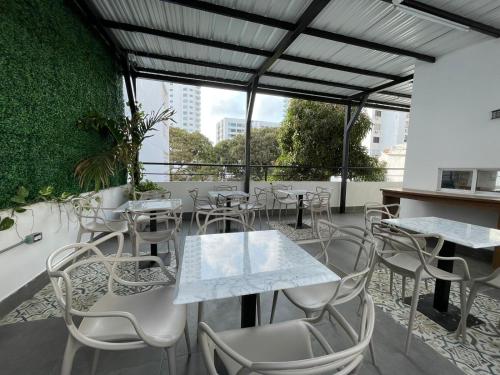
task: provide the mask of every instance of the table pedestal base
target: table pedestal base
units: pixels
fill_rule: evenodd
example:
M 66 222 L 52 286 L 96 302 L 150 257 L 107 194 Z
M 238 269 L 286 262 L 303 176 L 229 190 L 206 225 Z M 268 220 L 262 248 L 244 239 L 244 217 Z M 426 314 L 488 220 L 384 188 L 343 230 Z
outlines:
M 169 250 L 168 252 L 164 252 L 158 253 L 154 256 L 158 256 L 163 262 L 165 266 L 166 266 L 170 265 L 171 259 L 171 254 Z M 159 267 L 159 264 L 155 262 L 145 261 L 140 261 L 139 264 L 139 269 L 144 269 L 148 268 Z
M 299 226 L 298 224 L 297 227 L 298 228 L 295 228 L 296 224 L 294 223 L 288 223 L 287 225 L 293 228 L 293 229 L 310 229 L 311 227 L 307 224 L 303 223 Z
M 459 308 L 452 304 L 448 304 L 448 312 L 440 312 L 433 307 L 434 298 L 434 294 L 430 294 L 420 295 L 417 310 L 447 330 L 452 332 L 456 331 L 461 318 L 461 313 Z M 470 314 L 468 315 L 467 322 L 467 327 L 477 326 L 485 322 Z M 405 297 L 404 304 L 411 305 L 412 297 Z

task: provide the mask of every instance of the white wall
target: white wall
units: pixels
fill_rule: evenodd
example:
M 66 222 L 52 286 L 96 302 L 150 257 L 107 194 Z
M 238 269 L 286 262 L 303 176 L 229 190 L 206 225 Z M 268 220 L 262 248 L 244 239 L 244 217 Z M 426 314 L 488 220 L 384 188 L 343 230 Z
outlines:
M 54 250 L 65 245 L 76 242 L 78 223 L 69 204 L 60 211 L 56 204 L 50 203 L 38 203 L 27 207 L 28 211 L 17 215 L 16 222 L 17 233 L 13 228 L 0 232 L 0 248 L 5 248 L 19 241 L 27 235 L 33 232 L 42 232 L 43 236 L 42 241 L 32 244 L 23 244 L 0 255 L 0 301 L 32 280 L 46 270 L 45 263 L 47 257 Z M 101 195 L 103 199 L 103 207 L 116 207 L 126 200 L 125 187 L 117 187 L 101 191 Z M 0 215 L 3 217 L 11 212 L 3 211 Z M 82 240 L 88 240 L 87 236 Z
M 351 207 L 361 207 L 367 202 L 381 202 L 382 198 L 380 190 L 382 188 L 401 187 L 401 183 L 397 182 L 348 182 L 347 189 L 346 206 Z M 243 182 L 239 181 L 231 182 L 204 182 L 185 181 L 181 182 L 175 182 L 161 183 L 166 189 L 172 192 L 172 197 L 181 198 L 183 201 L 183 212 L 191 212 L 193 207 L 192 201 L 188 194 L 188 190 L 198 187 L 200 197 L 206 197 L 209 190 L 213 190 L 214 186 L 220 184 L 237 185 L 241 191 L 243 188 Z M 283 182 L 273 182 L 273 184 L 281 184 L 292 185 L 294 188 L 310 190 L 314 191 L 317 186 L 328 188 L 332 194 L 331 203 L 332 207 L 338 207 L 340 200 L 340 182 L 312 181 L 285 181 Z M 270 182 L 252 182 L 250 188 L 252 193 L 255 187 L 270 187 Z
M 437 190 L 438 168 L 445 167 L 500 167 L 500 120 L 490 120 L 492 110 L 500 108 L 500 40 L 491 40 L 442 56 L 435 64 L 421 63 L 416 64 L 412 101 L 406 160 L 406 168 L 403 185 L 407 188 L 430 190 Z M 402 216 L 432 215 L 451 218 L 496 227 L 497 215 L 483 210 L 462 209 L 408 200 L 402 200 Z

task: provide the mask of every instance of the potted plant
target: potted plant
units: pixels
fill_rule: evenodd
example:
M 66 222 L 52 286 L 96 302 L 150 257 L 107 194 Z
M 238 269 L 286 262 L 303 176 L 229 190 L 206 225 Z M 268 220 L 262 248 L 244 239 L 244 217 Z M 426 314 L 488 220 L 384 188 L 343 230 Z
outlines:
M 111 139 L 111 146 L 100 153 L 80 161 L 75 168 L 75 174 L 79 181 L 81 187 L 88 187 L 93 185 L 96 191 L 109 186 L 111 177 L 125 168 L 129 179 L 131 196 L 135 196 L 136 187 L 141 177 L 140 164 L 138 158 L 139 152 L 145 139 L 152 136 L 151 132 L 155 130 L 155 124 L 171 122 L 174 111 L 171 107 L 147 114 L 139 110 L 130 117 L 115 119 L 108 118 L 99 114 L 92 114 L 78 121 L 77 126 L 83 129 L 97 131 L 104 137 Z

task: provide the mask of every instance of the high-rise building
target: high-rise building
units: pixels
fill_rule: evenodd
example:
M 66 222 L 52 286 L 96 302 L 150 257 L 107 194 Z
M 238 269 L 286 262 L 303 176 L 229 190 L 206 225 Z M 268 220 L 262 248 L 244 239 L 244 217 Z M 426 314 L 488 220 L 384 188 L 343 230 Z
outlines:
M 371 156 L 379 157 L 385 150 L 397 145 L 406 143 L 409 123 L 409 113 L 390 111 L 383 111 L 375 109 L 367 109 L 366 112 L 373 124 L 369 137 L 369 152 Z
M 197 86 L 184 85 L 175 83 L 168 82 L 163 84 L 162 91 L 162 95 L 164 99 L 165 105 L 174 109 L 175 113 L 173 118 L 176 122 L 171 125 L 191 132 L 200 131 L 201 127 L 201 88 Z
M 217 122 L 216 127 L 216 144 L 223 140 L 231 139 L 238 134 L 245 133 L 246 119 L 228 118 L 224 118 Z M 263 121 L 252 121 L 252 128 L 276 128 L 280 126 L 280 123 Z

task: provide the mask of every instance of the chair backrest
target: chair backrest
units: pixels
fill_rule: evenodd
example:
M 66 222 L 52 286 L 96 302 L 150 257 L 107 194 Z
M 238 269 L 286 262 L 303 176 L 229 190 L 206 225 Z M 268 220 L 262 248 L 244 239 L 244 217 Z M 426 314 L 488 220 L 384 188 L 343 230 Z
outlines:
M 386 218 L 398 218 L 400 211 L 400 204 L 388 204 L 384 205 L 377 202 L 367 202 L 364 206 L 364 215 L 365 225 L 366 229 L 371 230 L 372 225 L 375 223 L 379 223 L 383 215 Z
M 252 226 L 248 224 L 247 220 L 248 212 L 225 207 L 221 207 L 212 210 L 207 213 L 199 212 L 197 217 L 197 221 L 199 224 L 199 228 L 197 234 L 206 234 L 208 227 L 213 224 L 224 224 L 228 222 L 232 224 L 236 224 L 240 227 L 241 231 L 253 231 L 255 230 Z M 203 214 L 204 218 L 203 224 L 199 217 Z M 222 225 L 222 229 L 225 233 L 225 225 Z
M 118 241 L 117 251 L 115 253 L 115 257 L 120 257 L 123 251 L 124 235 L 119 232 L 114 232 L 106 235 L 91 243 L 75 243 L 64 246 L 52 252 L 46 260 L 46 267 L 51 283 L 53 287 L 56 299 L 63 313 L 63 318 L 68 326 L 74 325 L 73 316 L 81 316 L 73 305 L 73 287 L 71 279 L 71 273 L 78 268 L 93 263 L 102 263 L 109 275 L 108 280 L 108 291 L 112 293 L 112 287 L 113 277 L 115 276 L 114 267 L 111 261 L 113 257 L 105 257 L 97 246 L 114 238 Z M 89 252 L 91 256 L 80 260 L 78 259 Z
M 219 193 L 216 199 L 216 206 L 219 207 L 225 205 L 229 202 L 233 205 L 245 203 L 248 201 L 248 196 L 240 193 L 233 193 L 229 194 L 231 195 L 225 194 L 224 195 L 220 194 Z
M 326 220 L 320 219 L 317 225 L 317 240 L 298 242 L 300 244 L 318 242 L 321 244 L 322 252 L 317 258 L 323 258 L 325 264 L 341 276 L 341 282 L 337 284 L 332 292 L 332 296 L 330 302 L 340 304 L 351 300 L 364 291 L 370 269 L 374 260 L 376 254 L 375 249 L 375 241 L 371 232 L 363 228 L 356 226 L 340 226 Z M 356 252 L 356 259 L 351 269 L 345 269 L 339 268 L 336 261 L 330 261 L 330 259 L 340 252 L 344 253 L 352 251 Z M 343 288 L 348 282 L 350 286 L 347 290 Z M 344 258 L 343 253 L 341 258 Z
M 172 209 L 172 210 L 155 210 L 133 211 L 127 211 L 127 218 L 132 229 L 135 235 L 139 237 L 142 241 L 151 242 L 155 242 L 164 235 L 166 239 L 180 230 L 180 225 L 182 222 L 182 212 L 181 208 Z M 157 223 L 157 229 L 154 233 L 154 241 L 150 241 L 151 231 L 145 229 L 141 224 L 138 218 L 149 220 L 155 219 Z
M 215 191 L 234 191 L 238 190 L 238 186 L 234 185 L 227 185 L 223 184 L 221 185 L 215 185 L 214 188 Z
M 142 200 L 163 199 L 171 199 L 171 192 L 166 190 L 151 190 L 147 191 L 141 192 L 136 192 L 136 199 L 138 200 Z
M 270 188 L 265 188 L 255 187 L 254 190 L 254 195 L 256 202 L 261 203 L 267 205 L 268 198 L 268 194 L 272 193 Z
M 388 255 L 394 255 L 398 253 L 412 253 L 417 256 L 421 263 L 421 268 L 434 277 L 441 278 L 429 267 L 439 253 L 443 245 L 444 241 L 443 237 L 438 234 L 411 234 L 397 227 L 388 225 L 382 223 L 380 224 L 373 224 L 373 235 L 375 239 L 380 239 L 383 243 L 382 248 L 375 248 L 380 257 L 384 257 Z M 435 246 L 428 251 L 427 244 L 430 240 L 435 242 Z
M 321 191 L 319 192 L 314 193 L 308 192 L 306 195 L 306 200 L 310 201 L 311 203 L 315 205 L 319 205 L 322 207 L 330 207 L 331 192 L 327 191 Z
M 323 187 L 319 186 L 316 186 L 315 190 L 317 191 L 315 192 L 329 192 L 332 191 L 328 188 Z
M 199 190 L 198 188 L 194 188 L 194 189 L 188 191 L 189 196 L 193 199 L 193 203 L 196 204 L 198 198 Z
M 102 203 L 100 196 L 94 195 L 87 195 L 89 196 L 84 196 L 73 198 L 71 202 L 74 212 L 78 219 L 80 225 L 85 228 L 87 223 L 100 221 L 102 222 L 106 220 L 106 219 L 101 207 Z
M 294 335 L 297 339 L 281 343 L 290 346 L 305 345 L 310 348 L 313 341 L 317 342 L 326 354 L 309 358 L 299 358 L 288 361 L 274 362 L 270 361 L 262 362 L 255 362 L 239 353 L 236 348 L 231 347 L 203 321 L 199 326 L 202 351 L 209 375 L 220 375 L 214 366 L 216 352 L 226 367 L 233 369 L 232 373 L 243 374 L 253 373 L 267 375 L 289 375 L 293 374 L 310 375 L 319 375 L 328 374 L 345 375 L 353 373 L 363 360 L 363 355 L 369 344 L 373 334 L 375 318 L 374 304 L 371 296 L 365 295 L 359 333 L 355 340 L 351 337 L 352 344 L 345 348 L 334 352 L 332 348 L 320 331 L 311 324 L 311 319 L 305 319 L 294 322 Z M 269 355 L 272 359 L 272 351 Z M 348 328 L 353 331 L 353 327 Z

